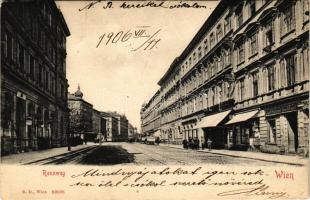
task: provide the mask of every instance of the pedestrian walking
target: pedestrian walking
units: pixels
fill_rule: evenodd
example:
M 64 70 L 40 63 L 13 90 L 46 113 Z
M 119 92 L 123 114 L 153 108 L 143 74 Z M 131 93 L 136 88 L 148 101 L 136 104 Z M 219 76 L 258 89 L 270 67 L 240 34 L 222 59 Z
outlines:
M 188 142 L 185 138 L 182 142 L 183 146 L 183 148 L 187 149 L 188 147 Z
M 189 148 L 192 149 L 193 149 L 194 145 L 193 139 L 191 138 L 189 138 Z
M 197 137 L 197 144 L 196 148 L 199 149 L 199 145 L 200 141 Z
M 211 151 L 212 147 L 212 139 L 211 141 L 209 137 L 207 141 L 208 150 Z
M 194 149 L 198 149 L 199 147 L 199 141 L 197 137 L 195 137 L 194 142 Z

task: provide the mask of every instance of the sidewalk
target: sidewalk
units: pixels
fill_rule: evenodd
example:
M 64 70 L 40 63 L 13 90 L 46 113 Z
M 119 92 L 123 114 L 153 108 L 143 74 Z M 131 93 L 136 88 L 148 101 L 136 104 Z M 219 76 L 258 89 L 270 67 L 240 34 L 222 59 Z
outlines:
M 189 151 L 193 151 L 204 152 L 213 154 L 229 156 L 234 157 L 251 159 L 270 162 L 280 163 L 294 165 L 300 165 L 298 166 L 307 165 L 308 163 L 308 158 L 304 158 L 296 155 L 287 155 L 271 154 L 260 152 L 239 151 L 229 150 L 224 150 L 226 149 L 221 150 L 217 150 L 213 149 L 210 151 L 207 149 L 201 150 L 203 149 L 195 150 L 188 149 L 188 152 Z M 160 146 L 166 146 L 171 148 L 175 148 L 187 150 L 187 149 L 184 149 L 182 145 L 164 144 L 160 144 Z
M 21 164 L 46 158 L 62 154 L 70 152 L 68 150 L 68 149 L 67 145 L 66 147 L 60 147 L 43 150 L 27 152 L 23 153 L 16 154 L 12 154 L 5 156 L 1 157 L 1 164 Z M 73 147 L 71 147 L 71 151 L 79 150 L 88 146 L 92 146 L 94 144 L 92 143 L 85 145 L 80 145 Z

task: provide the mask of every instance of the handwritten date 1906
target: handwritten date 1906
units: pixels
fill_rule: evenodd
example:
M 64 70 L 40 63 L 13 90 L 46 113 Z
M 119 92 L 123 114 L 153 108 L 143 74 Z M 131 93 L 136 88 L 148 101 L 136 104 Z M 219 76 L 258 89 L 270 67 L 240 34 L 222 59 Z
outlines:
M 154 32 L 149 31 L 150 26 L 138 26 L 133 29 L 129 29 L 128 31 L 120 31 L 116 33 L 112 32 L 108 33 L 105 33 L 99 36 L 99 40 L 96 46 L 97 49 L 103 42 L 104 42 L 106 46 L 111 44 L 122 43 L 131 42 L 129 46 L 136 46 L 131 49 L 131 51 L 136 51 L 140 49 L 147 50 L 151 50 L 158 46 L 158 45 L 162 38 L 158 38 L 158 35 L 161 30 L 162 29 L 159 29 Z M 132 44 L 132 42 L 134 42 L 137 41 L 138 45 Z

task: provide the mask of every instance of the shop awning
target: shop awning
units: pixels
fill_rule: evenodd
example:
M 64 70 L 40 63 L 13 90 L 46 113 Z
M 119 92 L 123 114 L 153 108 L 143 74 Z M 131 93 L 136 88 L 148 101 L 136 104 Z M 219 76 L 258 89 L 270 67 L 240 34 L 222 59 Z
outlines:
M 254 111 L 238 114 L 234 115 L 226 124 L 226 125 L 231 124 L 242 122 L 249 120 L 249 119 L 254 117 L 257 114 L 259 110 L 254 110 Z
M 161 130 L 157 130 L 157 131 L 153 133 L 153 137 L 160 137 L 161 136 L 160 131 Z
M 220 122 L 224 120 L 224 118 L 232 111 L 230 110 L 227 111 L 218 113 L 213 115 L 207 116 L 203 118 L 202 119 L 199 123 L 198 121 L 197 127 L 199 128 L 216 127 Z

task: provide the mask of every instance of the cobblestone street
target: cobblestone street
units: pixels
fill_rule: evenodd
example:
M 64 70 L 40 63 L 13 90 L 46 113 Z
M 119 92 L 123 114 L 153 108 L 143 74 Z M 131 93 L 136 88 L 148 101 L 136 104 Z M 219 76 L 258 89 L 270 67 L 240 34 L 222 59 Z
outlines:
M 39 165 L 54 164 L 70 164 L 93 165 L 115 165 L 119 164 L 126 165 L 198 165 L 202 164 L 205 165 L 212 164 L 227 165 L 250 166 L 257 166 L 286 165 L 285 162 L 282 163 L 274 161 L 265 161 L 260 158 L 251 158 L 251 159 L 238 156 L 229 155 L 225 155 L 218 153 L 211 152 L 177 148 L 170 146 L 165 146 L 149 145 L 137 143 L 103 143 L 101 146 L 90 143 L 87 145 L 82 145 L 72 148 L 72 151 L 69 151 L 65 148 L 59 148 L 47 150 L 43 152 L 31 152 L 20 154 L 5 156 L 1 159 L 4 164 L 14 164 L 12 163 Z M 270 156 L 269 154 L 265 154 L 265 157 Z M 215 152 L 221 152 L 219 149 Z M 243 152 L 235 152 L 239 154 Z M 297 162 L 296 165 L 301 166 Z

